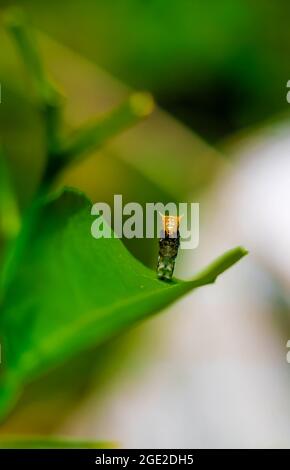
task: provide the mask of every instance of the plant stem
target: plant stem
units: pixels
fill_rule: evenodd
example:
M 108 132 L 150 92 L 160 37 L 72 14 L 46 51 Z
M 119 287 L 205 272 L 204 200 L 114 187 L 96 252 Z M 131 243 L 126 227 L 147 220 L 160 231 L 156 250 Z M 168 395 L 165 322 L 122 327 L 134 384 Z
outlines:
M 38 106 L 43 117 L 45 129 L 47 152 L 47 159 L 52 158 L 57 154 L 58 147 L 60 139 L 61 99 L 61 95 L 56 88 L 48 78 L 44 70 L 42 62 L 36 43 L 36 39 L 22 10 L 17 8 L 11 8 L 6 15 L 6 25 L 14 39 L 20 54 L 32 80 L 37 97 Z
M 65 141 L 60 149 L 59 157 L 65 164 L 93 150 L 100 148 L 107 140 L 139 122 L 141 120 L 146 117 L 152 112 L 154 105 L 153 99 L 151 95 L 147 93 L 140 93 L 134 93 L 123 103 L 118 107 L 93 122 L 89 123 L 79 130 Z

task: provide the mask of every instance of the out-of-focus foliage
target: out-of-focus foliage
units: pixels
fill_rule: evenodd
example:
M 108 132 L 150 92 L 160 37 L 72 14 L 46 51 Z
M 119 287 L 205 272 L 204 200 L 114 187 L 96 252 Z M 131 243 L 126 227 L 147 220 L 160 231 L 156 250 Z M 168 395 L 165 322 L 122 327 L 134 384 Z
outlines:
M 61 186 L 65 185 L 79 187 L 94 201 L 101 200 L 112 204 L 112 194 L 123 194 L 124 203 L 134 200 L 142 205 L 149 201 L 186 201 L 190 193 L 196 199 L 214 178 L 217 172 L 225 163 L 221 155 L 214 149 L 167 114 L 157 108 L 150 118 L 115 138 L 99 151 L 95 151 L 86 159 L 65 170 L 58 178 L 57 185 Z M 22 209 L 28 205 L 41 177 L 45 163 L 45 131 L 43 123 L 35 107 L 35 93 L 28 78 L 7 34 L 0 30 L 0 40 L 3 47 L 0 63 L 0 69 L 3 85 L 3 101 L 0 108 L 0 124 L 19 204 Z M 85 122 L 94 122 L 96 116 L 106 115 L 128 97 L 130 90 L 96 66 L 45 36 L 37 35 L 46 69 L 56 82 L 64 97 L 64 132 L 82 128 Z M 133 252 L 149 266 L 155 265 L 156 247 L 150 240 L 134 240 L 124 241 Z
M 0 185 L 1 189 L 0 194 L 0 235 L 2 238 L 2 243 L 8 240 L 8 241 L 14 238 L 17 234 L 19 230 L 20 226 L 20 219 L 19 212 L 16 199 L 14 191 L 11 184 L 9 170 L 7 167 L 7 161 L 2 148 L 0 146 Z
M 234 214 L 245 214 L 249 242 L 256 239 L 259 253 L 267 252 L 266 270 L 273 272 L 274 246 L 265 249 L 265 234 L 271 235 L 273 227 L 261 228 L 262 210 L 253 215 L 260 228 L 248 220 L 248 213 L 240 205 L 248 189 L 248 179 L 238 179 L 229 192 L 218 191 L 225 199 L 220 203 L 214 199 L 211 210 L 207 205 L 213 181 L 223 181 L 218 176 L 242 157 L 235 152 L 249 131 L 236 135 L 236 131 L 253 124 L 261 125 L 270 117 L 269 135 L 273 137 L 272 117 L 290 109 L 286 101 L 286 84 L 290 77 L 290 38 L 289 29 L 290 3 L 284 0 L 223 0 L 206 2 L 202 0 L 60 0 L 0 0 L 0 7 L 18 4 L 26 7 L 33 24 L 38 29 L 37 40 L 49 79 L 56 83 L 63 101 L 61 136 L 91 136 L 90 129 L 95 129 L 96 116 L 109 116 L 131 93 L 129 87 L 150 90 L 158 101 L 171 115 L 165 113 L 157 107 L 150 118 L 115 137 L 82 159 L 64 168 L 52 184 L 53 191 L 66 185 L 81 189 L 93 201 L 106 201 L 112 206 L 112 194 L 123 194 L 123 202 L 180 201 L 201 201 L 201 244 L 196 257 L 214 248 L 216 238 L 225 241 L 224 234 L 235 230 Z M 157 364 L 153 337 L 167 339 L 166 328 L 158 329 L 158 318 L 140 328 L 100 346 L 86 350 L 88 343 L 83 342 L 84 352 L 61 364 L 48 360 L 43 366 L 44 374 L 25 386 L 20 400 L 0 429 L 0 433 L 53 433 L 87 396 L 93 382 L 95 402 L 108 393 L 107 385 L 115 386 L 119 395 L 120 377 L 122 361 L 140 377 L 151 358 Z M 30 206 L 41 180 L 47 159 L 46 126 L 39 108 L 37 92 L 23 66 L 8 34 L 0 27 L 0 79 L 1 83 L 0 130 L 5 152 L 3 163 L 12 173 L 7 192 L 0 181 L 1 201 L 14 201 L 22 216 Z M 235 314 L 235 300 L 229 313 L 223 300 L 214 308 L 225 321 L 214 334 L 218 347 L 214 354 L 219 356 L 219 344 L 230 348 L 234 337 L 235 346 L 249 344 L 243 326 L 249 313 L 249 331 L 255 345 L 249 371 L 259 353 L 267 316 L 262 305 L 260 322 L 255 316 L 257 308 L 250 295 L 260 295 L 260 285 L 254 285 L 252 294 L 236 280 L 236 288 L 229 293 L 237 299 L 242 291 L 241 317 Z M 235 356 L 233 368 L 234 381 L 218 380 L 225 385 L 225 408 L 215 406 L 223 400 L 214 396 L 212 412 L 209 400 L 202 393 L 201 421 L 195 420 L 192 429 L 209 425 L 213 434 L 212 419 L 217 418 L 219 432 L 220 416 L 228 416 L 223 425 L 235 439 L 236 414 L 229 416 L 228 386 L 237 380 L 241 366 Z M 279 390 L 278 372 L 275 364 L 275 376 L 269 373 L 267 385 L 260 377 L 260 363 L 256 382 L 260 382 L 259 395 L 251 376 L 244 382 L 244 373 L 229 394 L 237 404 L 238 387 L 244 397 L 237 407 L 242 414 L 245 402 L 249 415 L 263 397 L 271 399 L 271 383 Z M 260 159 L 256 167 L 257 150 L 255 138 L 251 155 L 253 179 L 258 188 L 248 206 L 258 208 L 260 195 L 269 215 L 262 178 L 265 153 L 269 144 L 263 133 L 257 138 L 262 144 Z M 31 302 L 41 301 L 32 287 L 26 296 L 20 320 L 22 346 L 15 346 L 15 358 L 24 344 L 47 319 L 42 316 L 45 305 L 29 324 L 23 324 Z M 156 266 L 157 240 L 134 240 L 123 241 L 131 252 L 148 267 Z M 217 208 L 224 224 L 215 226 L 208 247 L 206 243 L 204 218 L 214 218 Z M 233 148 L 222 146 L 234 158 L 226 159 L 207 142 L 216 142 L 229 136 Z M 63 292 L 59 283 L 49 291 L 42 287 L 50 305 L 53 290 L 62 298 L 74 291 L 72 284 Z M 200 357 L 196 349 L 188 348 L 185 357 L 172 352 L 175 357 L 200 365 Z M 275 162 L 276 157 L 283 151 L 280 145 L 271 147 L 274 180 L 282 161 Z M 59 280 L 59 257 L 52 257 L 46 263 Z M 30 277 L 28 258 L 31 247 L 28 243 L 21 265 L 23 270 Z M 34 243 L 40 252 L 48 243 L 47 234 Z M 43 260 L 33 258 L 44 278 L 48 279 Z M 252 409 L 244 391 L 248 388 L 256 395 Z M 211 304 L 218 287 L 205 293 L 205 302 Z M 199 324 L 207 338 L 208 330 L 213 331 L 212 321 Z M 4 210 L 6 238 L 15 237 L 7 224 L 9 218 Z M 279 362 L 288 336 L 287 327 L 283 325 L 283 346 L 279 353 Z M 226 219 L 222 217 L 231 199 L 233 211 Z M 248 435 L 245 418 L 239 435 Z M 178 401 L 172 386 L 170 406 Z M 199 310 L 189 307 L 188 316 L 192 313 L 199 319 Z M 275 211 L 278 221 L 283 204 L 278 203 Z M 190 392 L 186 385 L 186 393 L 196 397 L 195 382 Z M 174 116 L 189 124 L 191 131 L 172 117 Z M 210 378 L 212 362 L 206 357 L 209 368 L 204 364 Z M 277 241 L 287 232 L 283 223 Z M 188 414 L 180 425 L 187 431 Z M 24 384 L 34 377 L 32 373 L 22 378 Z M 267 410 L 261 422 L 261 429 L 265 428 Z M 99 423 L 98 437 L 103 438 L 103 428 Z M 180 254 L 177 270 L 185 264 Z M 75 279 L 74 273 L 66 278 L 66 284 Z M 106 415 L 112 404 L 108 399 L 108 407 L 101 411 Z M 280 271 L 284 253 L 277 260 Z M 263 354 L 266 367 L 272 362 Z M 194 413 L 195 400 L 188 399 Z M 67 251 L 58 243 L 58 253 Z M 41 347 L 36 342 L 33 357 Z M 283 400 L 278 392 L 277 401 L 282 406 Z M 199 131 L 206 141 L 200 139 L 194 131 Z M 57 329 L 57 318 L 52 312 L 54 324 Z M 65 316 L 60 315 L 60 323 L 65 324 Z M 11 289 L 16 292 L 15 283 L 12 279 Z M 248 164 L 235 170 L 243 172 Z M 24 299 L 24 292 L 17 291 L 20 297 Z M 189 331 L 189 342 L 195 334 Z M 77 132 L 85 126 L 85 134 Z M 242 346 L 242 361 L 246 355 Z M 249 227 L 254 227 L 250 238 Z M 10 304 L 9 311 L 17 310 Z M 235 320 L 237 329 L 233 336 Z M 2 356 L 5 365 L 5 350 Z
M 199 0 L 126 0 L 119 2 L 112 0 L 70 0 L 43 2 L 32 0 L 22 0 L 21 4 L 26 5 L 37 24 L 63 42 L 71 46 L 134 87 L 150 89 L 156 97 L 158 102 L 208 139 L 218 139 L 242 127 L 250 125 L 286 109 L 285 86 L 290 74 L 289 58 L 290 48 L 289 26 L 290 4 L 284 0 L 275 1 L 225 0 L 206 2 Z
M 148 94 L 133 94 L 127 102 L 103 118 L 68 137 L 64 137 L 62 125 L 62 111 L 58 93 L 47 77 L 32 34 L 22 13 L 15 9 L 6 19 L 35 87 L 37 109 L 40 114 L 44 131 L 44 165 L 37 190 L 23 218 L 20 231 L 8 247 L 3 263 L 0 288 L 1 302 L 0 333 L 5 359 L 1 373 L 0 412 L 5 415 L 16 399 L 23 385 L 35 377 L 92 345 L 97 345 L 129 327 L 133 323 L 158 311 L 192 289 L 214 282 L 217 276 L 230 267 L 247 253 L 244 249 L 238 248 L 226 253 L 192 280 L 186 282 L 176 281 L 169 283 L 159 281 L 154 272 L 141 264 L 126 250 L 121 241 L 113 237 L 94 240 L 91 235 L 90 202 L 82 196 L 69 191 L 47 203 L 52 185 L 64 167 L 78 156 L 100 147 L 106 141 L 149 114 L 152 110 L 152 99 Z M 10 186 L 4 185 L 5 195 L 10 197 Z

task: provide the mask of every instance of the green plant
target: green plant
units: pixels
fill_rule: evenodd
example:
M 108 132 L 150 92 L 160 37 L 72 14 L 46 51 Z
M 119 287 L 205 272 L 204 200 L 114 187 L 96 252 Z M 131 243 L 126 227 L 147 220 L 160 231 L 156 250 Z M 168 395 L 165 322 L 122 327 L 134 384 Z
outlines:
M 51 191 L 53 182 L 64 166 L 95 148 L 101 146 L 109 139 L 151 113 L 153 102 L 151 96 L 145 93 L 135 93 L 116 109 L 68 136 L 62 134 L 62 97 L 45 73 L 30 30 L 21 12 L 15 11 L 7 17 L 7 23 L 26 65 L 34 85 L 37 103 L 45 126 L 46 152 L 46 163 L 40 185 L 30 206 L 21 219 L 9 179 L 9 171 L 1 171 L 1 197 L 0 218 L 5 249 L 1 277 L 1 306 L 0 327 L 3 361 L 1 369 L 0 414 L 4 417 L 14 404 L 23 386 L 50 368 L 70 358 L 92 345 L 97 345 L 162 309 L 192 289 L 214 282 L 218 276 L 246 254 L 246 250 L 240 247 L 230 250 L 189 281 L 175 280 L 170 284 L 157 280 L 155 272 L 145 267 L 128 252 L 120 240 L 114 238 L 95 240 L 91 237 L 90 201 L 82 193 L 72 189 L 65 189 L 57 193 Z M 5 157 L 2 149 L 0 163 L 5 169 Z
M 103 441 L 86 441 L 80 440 L 80 441 L 58 438 L 42 438 L 38 436 L 26 436 L 24 439 L 23 436 L 13 436 L 13 438 L 10 436 L 0 438 L 0 449 L 44 449 L 70 449 L 74 448 L 81 449 L 106 449 L 115 447 L 117 445 Z

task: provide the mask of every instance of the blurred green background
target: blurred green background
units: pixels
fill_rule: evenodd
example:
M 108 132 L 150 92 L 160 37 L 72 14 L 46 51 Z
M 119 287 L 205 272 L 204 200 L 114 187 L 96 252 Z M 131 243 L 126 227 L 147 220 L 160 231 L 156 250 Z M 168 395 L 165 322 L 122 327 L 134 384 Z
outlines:
M 151 117 L 111 141 L 102 149 L 64 171 L 55 186 L 71 185 L 83 189 L 93 201 L 111 201 L 114 194 L 123 194 L 124 202 L 179 201 L 195 200 L 202 203 L 200 252 L 207 253 L 220 228 L 208 226 L 213 238 L 206 244 L 206 220 L 214 218 L 216 188 L 224 185 L 223 175 L 230 171 L 243 175 L 237 154 L 241 141 L 257 135 L 266 128 L 265 134 L 275 134 L 277 126 L 288 123 L 290 107 L 286 100 L 286 85 L 290 77 L 290 38 L 289 29 L 290 5 L 289 1 L 245 0 L 196 1 L 182 0 L 126 0 L 119 2 L 112 0 L 68 0 L 43 2 L 34 0 L 24 0 L 17 2 L 0 0 L 1 12 L 11 5 L 22 5 L 38 32 L 38 41 L 47 70 L 64 94 L 65 131 L 75 128 L 87 120 L 110 109 L 125 98 L 131 89 L 147 90 L 152 93 L 158 106 Z M 109 387 L 118 390 L 119 379 L 141 380 L 143 372 L 160 352 L 162 359 L 159 363 L 161 369 L 164 351 L 159 352 L 159 343 L 168 341 L 165 322 L 158 322 L 137 329 L 97 351 L 93 350 L 30 386 L 22 400 L 1 431 L 17 433 L 54 433 L 63 428 L 78 436 L 77 426 L 61 428 L 61 424 L 88 397 L 93 383 L 95 399 L 105 396 Z M 0 39 L 0 79 L 2 87 L 2 102 L 0 106 L 0 127 L 1 139 L 6 149 L 21 211 L 27 207 L 37 186 L 44 164 L 43 124 L 35 105 L 35 96 L 28 77 L 12 42 L 1 22 Z M 264 252 L 256 255 L 271 286 L 261 290 L 278 315 L 267 327 L 274 337 L 279 330 L 279 341 L 284 344 L 289 328 L 287 317 L 288 301 L 282 286 L 285 279 L 271 259 L 263 260 Z M 158 246 L 153 240 L 125 241 L 130 250 L 148 266 L 155 267 Z M 109 425 L 104 436 L 101 429 L 82 425 L 87 437 L 109 438 L 122 441 L 122 435 L 115 435 L 116 430 L 122 429 L 123 422 L 118 426 Z M 243 186 L 235 185 L 221 197 L 225 208 L 234 191 L 246 192 L 248 183 L 242 180 Z M 184 260 L 176 267 L 181 274 L 192 272 Z M 224 224 L 231 234 L 234 226 L 229 212 Z M 239 435 L 238 429 L 229 427 L 224 436 Z M 237 235 L 239 243 L 244 243 L 243 236 L 252 243 L 241 229 Z M 217 301 L 211 292 L 209 298 L 214 310 Z M 205 438 L 199 441 L 209 445 L 216 443 Z M 152 445 L 152 441 L 144 439 L 145 444 Z M 127 444 L 135 441 L 127 436 Z M 245 311 L 250 312 L 251 308 L 246 304 Z M 193 265 L 198 255 L 191 258 Z M 269 383 L 274 380 L 269 372 Z M 260 319 L 263 330 L 265 320 Z M 285 229 L 283 239 L 288 237 Z M 184 381 L 184 391 L 188 382 Z
M 132 87 L 151 90 L 161 106 L 168 110 L 208 140 L 215 142 L 236 130 L 260 121 L 286 109 L 284 84 L 289 76 L 289 26 L 290 4 L 284 0 L 273 2 L 258 0 L 254 3 L 249 0 L 223 0 L 217 1 L 133 0 L 116 1 L 72 0 L 42 2 L 30 0 L 18 2 L 25 7 L 38 27 L 95 62 Z M 18 3 L 10 1 L 0 1 L 3 6 Z

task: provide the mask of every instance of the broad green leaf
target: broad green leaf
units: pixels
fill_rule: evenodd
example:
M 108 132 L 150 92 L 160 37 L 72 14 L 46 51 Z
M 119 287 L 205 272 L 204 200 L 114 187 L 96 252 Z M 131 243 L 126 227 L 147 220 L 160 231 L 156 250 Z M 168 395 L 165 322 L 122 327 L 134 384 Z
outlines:
M 102 441 L 94 441 L 74 440 L 63 438 L 39 436 L 0 436 L 0 449 L 107 449 L 112 448 L 117 446 L 113 443 Z
M 23 385 L 55 365 L 72 357 L 84 349 L 101 343 L 124 330 L 133 324 L 159 311 L 192 289 L 214 282 L 219 275 L 246 254 L 245 250 L 239 247 L 229 251 L 202 272 L 189 281 L 175 280 L 168 284 L 157 279 L 155 272 L 145 267 L 130 254 L 119 239 L 112 238 L 95 240 L 91 234 L 92 219 L 90 202 L 81 194 L 66 190 L 61 196 L 50 201 L 44 208 L 38 221 L 34 226 L 29 245 L 21 260 L 16 274 L 8 286 L 0 320 L 0 327 L 2 350 L 2 373 L 0 385 L 0 410 L 3 415 L 12 404 Z

